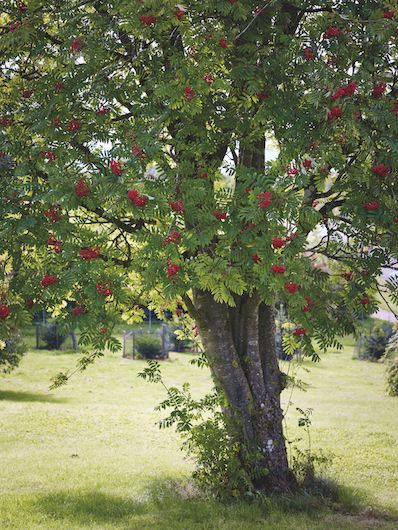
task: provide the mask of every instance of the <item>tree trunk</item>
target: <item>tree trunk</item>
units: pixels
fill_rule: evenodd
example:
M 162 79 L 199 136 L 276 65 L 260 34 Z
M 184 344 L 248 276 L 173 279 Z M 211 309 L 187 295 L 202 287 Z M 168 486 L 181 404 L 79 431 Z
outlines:
M 256 454 L 256 467 L 264 472 L 253 479 L 253 487 L 270 491 L 285 492 L 290 490 L 294 484 L 294 479 L 289 469 L 282 424 L 283 418 L 280 402 L 280 395 L 283 383 L 283 376 L 279 369 L 275 344 L 275 326 L 274 307 L 261 304 L 256 295 L 250 296 L 246 294 L 236 298 L 236 307 L 230 307 L 216 302 L 210 293 L 197 290 L 194 293 L 192 312 L 199 328 L 213 378 L 217 387 L 222 389 L 227 401 L 225 412 L 238 432 L 243 454 Z

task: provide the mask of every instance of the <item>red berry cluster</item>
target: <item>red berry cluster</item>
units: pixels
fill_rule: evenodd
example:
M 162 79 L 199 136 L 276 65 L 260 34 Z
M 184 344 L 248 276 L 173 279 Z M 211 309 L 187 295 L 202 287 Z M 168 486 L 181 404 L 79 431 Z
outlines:
M 73 133 L 79 131 L 81 127 L 81 123 L 80 120 L 74 118 L 70 120 L 68 124 L 68 131 Z
M 46 151 L 42 151 L 40 152 L 40 156 L 46 160 L 51 163 L 52 162 L 56 159 L 56 156 L 54 152 L 50 150 Z
M 306 329 L 301 327 L 297 327 L 293 332 L 293 335 L 296 336 L 302 336 L 307 334 Z
M 329 111 L 327 117 L 328 120 L 334 120 L 339 119 L 341 118 L 343 113 L 342 108 L 338 106 L 333 106 Z
M 114 174 L 118 176 L 122 175 L 122 163 L 119 161 L 114 160 L 110 160 L 109 165 L 110 169 Z
M 210 87 L 213 84 L 214 80 L 213 76 L 209 73 L 205 73 L 207 74 L 204 74 L 203 79 Z
M 370 201 L 363 203 L 363 208 L 367 210 L 368 211 L 374 211 L 378 209 L 379 207 L 379 205 L 378 201 L 374 200 Z
M 108 281 L 102 281 L 96 283 L 96 289 L 99 295 L 101 295 L 105 297 L 109 297 L 113 294 L 113 290 L 110 286 L 110 282 Z
M 332 38 L 339 37 L 341 34 L 341 29 L 336 26 L 329 26 L 324 33 L 323 38 L 327 40 Z
M 304 56 L 307 61 L 313 61 L 314 59 L 314 54 L 311 48 L 307 47 L 306 46 L 303 50 L 303 52 Z
M 59 254 L 62 253 L 62 241 L 58 240 L 53 236 L 50 236 L 48 240 L 48 246 L 52 247 L 54 251 L 55 252 Z
M 145 156 L 144 152 L 140 146 L 135 144 L 131 148 L 132 154 L 138 158 L 142 160 L 146 157 Z
M 171 243 L 179 244 L 181 241 L 182 236 L 180 232 L 178 230 L 174 229 L 167 235 L 167 236 L 164 241 L 166 245 L 167 244 L 173 244 Z
M 305 297 L 306 302 L 304 306 L 303 307 L 303 312 L 309 312 L 313 306 L 313 303 L 310 297 L 308 296 Z
M 0 125 L 3 127 L 10 127 L 12 124 L 13 123 L 12 118 L 5 116 L 1 116 L 0 121 Z
M 297 292 L 300 288 L 300 285 L 294 282 L 286 282 L 284 285 L 285 289 L 291 294 L 293 294 Z
M 261 261 L 261 257 L 256 253 L 252 255 L 251 258 L 254 263 L 257 263 Z
M 24 89 L 21 93 L 22 97 L 26 99 L 28 99 L 32 96 L 34 92 L 33 89 Z
M 373 87 L 372 92 L 371 94 L 373 98 L 379 98 L 385 93 L 387 86 L 387 84 L 383 82 L 380 82 Z
M 343 97 L 349 97 L 353 96 L 357 89 L 357 85 L 355 81 L 352 81 L 342 86 L 337 89 L 335 93 L 331 96 L 332 101 L 335 101 Z
M 271 270 L 273 273 L 280 274 L 284 274 L 286 271 L 286 267 L 282 265 L 273 265 L 271 266 Z
M 10 308 L 5 304 L 0 304 L 0 318 L 1 320 L 5 320 L 10 316 L 11 312 Z
M 144 25 L 150 26 L 155 25 L 157 21 L 157 17 L 152 15 L 141 15 L 139 18 L 141 23 Z
M 275 248 L 282 248 L 285 246 L 286 242 L 285 238 L 281 237 L 273 237 L 271 241 L 272 246 Z
M 79 252 L 80 257 L 85 260 L 88 261 L 95 259 L 97 259 L 101 254 L 99 247 L 94 248 L 88 247 L 84 247 L 86 248 L 82 248 Z
M 213 216 L 217 219 L 221 221 L 223 221 L 228 218 L 228 213 L 223 211 L 218 210 L 214 210 L 212 213 Z
M 90 194 L 90 190 L 88 185 L 84 179 L 82 178 L 81 178 L 75 183 L 74 188 L 76 196 L 80 198 L 88 196 Z
M 70 310 L 70 315 L 73 316 L 80 316 L 86 313 L 86 309 L 84 306 L 80 305 L 76 305 L 75 307 Z
M 184 96 L 187 101 L 191 101 L 195 96 L 196 94 L 195 90 L 191 87 L 190 86 L 186 86 L 184 90 Z
M 130 189 L 127 194 L 129 199 L 135 206 L 140 207 L 144 207 L 148 202 L 148 197 L 140 194 L 139 190 L 135 189 Z
M 40 283 L 41 286 L 45 288 L 50 286 L 58 282 L 59 279 L 58 276 L 54 275 L 45 274 L 41 280 Z
M 85 46 L 85 42 L 84 41 L 81 37 L 78 37 L 73 40 L 70 43 L 69 48 L 70 46 L 70 51 L 75 54 L 80 52 Z
M 53 207 L 44 211 L 44 216 L 54 223 L 59 221 L 61 217 L 60 213 L 58 208 Z
M 181 266 L 175 263 L 169 263 L 166 268 L 167 276 L 170 279 L 174 277 L 179 271 L 181 268 Z
M 180 213 L 184 213 L 185 211 L 185 210 L 182 199 L 179 199 L 175 201 L 170 201 L 169 204 L 170 208 L 175 212 Z
M 372 168 L 372 172 L 376 175 L 380 177 L 384 178 L 390 173 L 391 169 L 391 168 L 383 163 L 381 163 L 374 165 Z
M 271 192 L 262 192 L 257 195 L 257 199 L 258 197 L 260 200 L 258 206 L 260 209 L 264 209 L 268 208 L 271 203 L 272 199 L 272 195 Z

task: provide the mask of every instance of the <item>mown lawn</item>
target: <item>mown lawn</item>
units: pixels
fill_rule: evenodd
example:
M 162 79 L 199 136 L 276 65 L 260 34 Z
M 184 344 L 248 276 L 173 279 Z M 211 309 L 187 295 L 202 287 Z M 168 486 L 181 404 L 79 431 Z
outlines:
M 162 387 L 144 382 L 135 376 L 144 366 L 145 362 L 124 360 L 119 356 L 109 354 L 83 374 L 77 376 L 64 388 L 51 392 L 47 390 L 50 377 L 76 363 L 76 354 L 31 351 L 13 374 L 0 377 L 0 530 L 107 529 L 195 530 L 206 529 L 349 529 L 398 528 L 398 399 L 384 396 L 384 366 L 353 360 L 349 342 L 344 353 L 328 353 L 317 366 L 307 362 L 298 375 L 310 384 L 307 392 L 294 391 L 287 421 L 289 438 L 305 437 L 298 428 L 296 407 L 312 407 L 312 445 L 315 452 L 322 449 L 336 455 L 327 474 L 341 485 L 340 503 L 301 496 L 279 500 L 271 499 L 248 503 L 241 502 L 225 505 L 195 496 L 188 480 L 193 464 L 181 453 L 177 436 L 172 430 L 160 431 L 155 423 L 161 416 L 152 409 L 165 396 Z M 165 379 L 169 386 L 191 381 L 195 394 L 204 393 L 211 385 L 208 373 L 191 365 L 189 354 L 172 354 L 172 361 L 162 363 Z M 285 404 L 290 398 L 290 390 L 283 394 Z

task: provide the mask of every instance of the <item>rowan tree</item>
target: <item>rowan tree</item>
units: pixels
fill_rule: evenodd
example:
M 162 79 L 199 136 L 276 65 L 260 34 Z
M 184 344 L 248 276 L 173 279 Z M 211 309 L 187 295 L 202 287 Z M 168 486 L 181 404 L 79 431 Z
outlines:
M 66 326 L 81 328 L 81 345 L 89 350 L 79 365 L 83 368 L 106 348 L 118 348 L 111 331 L 121 312 L 129 320 L 140 317 L 139 303 L 151 303 L 158 312 L 187 310 L 197 325 L 215 384 L 225 397 L 224 412 L 235 425 L 242 451 L 257 451 L 256 466 L 266 471 L 254 486 L 286 491 L 291 481 L 282 426 L 280 395 L 284 382 L 275 353 L 275 300 L 284 301 L 296 326 L 284 344 L 317 360 L 319 351 L 338 344 L 337 337 L 354 331 L 357 318 L 372 313 L 378 305 L 374 294 L 382 266 L 395 267 L 398 237 L 398 190 L 397 7 L 395 1 L 317 1 L 187 0 L 182 6 L 168 0 L 18 1 L 2 1 L 0 44 L 2 54 L 0 110 L 1 225 L 0 253 L 5 274 L 0 314 L 2 334 L 41 307 L 53 312 Z M 266 140 L 278 144 L 277 158 L 265 161 Z M 317 266 L 320 255 L 328 258 L 328 270 Z M 393 278 L 386 288 L 397 289 Z

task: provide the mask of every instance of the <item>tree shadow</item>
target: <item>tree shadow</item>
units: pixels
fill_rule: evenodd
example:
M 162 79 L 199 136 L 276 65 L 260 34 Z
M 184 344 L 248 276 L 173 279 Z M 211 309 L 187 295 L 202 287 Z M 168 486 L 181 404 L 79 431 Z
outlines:
M 62 491 L 40 496 L 35 503 L 35 508 L 41 513 L 54 520 L 61 521 L 66 525 L 73 524 L 82 527 L 87 524 L 99 524 L 116 523 L 131 528 L 166 530 L 173 528 L 215 529 L 222 521 L 222 528 L 227 528 L 230 522 L 231 528 L 250 528 L 248 523 L 265 524 L 273 524 L 277 521 L 283 522 L 283 528 L 288 528 L 290 523 L 294 527 L 297 515 L 301 522 L 305 521 L 309 528 L 311 524 L 337 514 L 341 515 L 347 523 L 346 529 L 363 528 L 363 521 L 379 528 L 379 524 L 389 521 L 398 521 L 393 514 L 387 514 L 381 511 L 364 512 L 363 499 L 351 490 L 350 495 L 350 506 L 333 503 L 324 498 L 312 496 L 296 495 L 281 497 L 270 497 L 249 501 L 236 501 L 229 503 L 222 503 L 212 498 L 204 497 L 187 483 L 183 485 L 174 481 L 161 479 L 152 481 L 143 493 L 134 497 L 124 496 L 89 490 L 79 491 Z
M 0 401 L 28 402 L 35 402 L 58 403 L 65 403 L 67 399 L 55 397 L 50 394 L 37 393 L 21 391 L 4 390 L 0 390 Z

